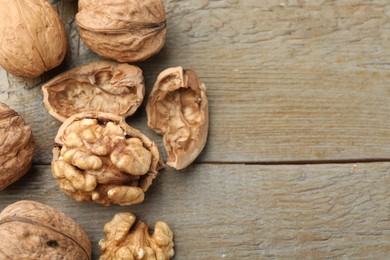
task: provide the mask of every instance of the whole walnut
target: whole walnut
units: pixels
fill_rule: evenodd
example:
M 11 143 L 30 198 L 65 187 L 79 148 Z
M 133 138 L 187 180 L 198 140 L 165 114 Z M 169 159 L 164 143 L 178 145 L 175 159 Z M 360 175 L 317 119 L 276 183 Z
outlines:
M 82 228 L 68 216 L 58 210 L 34 201 L 23 200 L 7 206 L 0 214 L 0 259 L 44 259 L 48 260 L 55 259 L 74 259 L 87 260 L 91 259 L 91 243 L 88 237 Z
M 56 145 L 53 150 L 52 172 L 62 190 L 69 196 L 79 201 L 92 201 L 106 205 L 112 204 L 129 205 L 140 203 L 144 200 L 144 194 L 150 186 L 154 178 L 158 175 L 158 171 L 162 166 L 162 160 L 156 144 L 139 131 L 129 126 L 122 117 L 112 114 L 92 111 L 77 114 L 67 119 L 61 126 L 55 139 Z
M 197 75 L 194 71 L 180 67 L 176 67 L 167 69 L 160 73 L 154 86 L 149 96 L 148 103 L 146 108 L 148 120 L 148 126 L 153 129 L 156 133 L 163 135 L 163 140 L 165 148 L 167 152 L 167 164 L 179 170 L 184 168 L 194 161 L 204 148 L 207 140 L 209 120 L 208 119 L 208 101 L 206 95 L 206 87 L 199 79 Z
M 141 104 L 143 100 L 145 91 L 144 80 L 140 67 L 130 65 L 125 63 L 121 64 L 116 62 L 102 61 L 93 62 L 74 68 L 59 75 L 43 85 L 44 103 L 46 108 L 51 115 L 62 122 L 74 114 L 87 111 L 95 111 L 108 112 L 125 117 L 133 114 Z
M 4 189 L 8 186 L 16 181 L 28 171 L 31 165 L 34 154 L 35 148 L 31 127 L 25 124 L 25 122 L 22 117 L 6 105 L 0 102 L 0 190 Z
M 174 255 L 174 250 L 173 233 L 169 226 L 165 222 L 159 221 L 156 224 L 152 235 L 149 231 L 149 225 L 137 220 L 136 224 L 136 217 L 132 213 L 122 212 L 115 215 L 113 219 L 104 226 L 104 230 L 106 234 L 106 238 L 99 241 L 99 246 L 101 253 L 100 260 L 132 260 L 136 259 L 141 260 L 170 260 Z
M 0 0 L 0 15 L 1 19 L 0 28 L 0 65 L 7 71 L 15 76 L 30 77 L 36 77 L 40 75 L 44 72 L 58 66 L 64 59 L 67 47 L 66 35 L 63 23 L 55 10 L 47 0 L 32 0 L 26 1 L 14 0 L 10 1 L 6 0 Z
M 80 30 L 80 35 L 83 41 L 88 47 L 101 56 L 108 58 L 114 59 L 120 62 L 134 62 L 144 60 L 159 52 L 164 45 L 167 31 L 166 26 L 165 13 L 162 0 L 79 0 L 78 5 L 79 8 L 76 16 L 76 20 Z

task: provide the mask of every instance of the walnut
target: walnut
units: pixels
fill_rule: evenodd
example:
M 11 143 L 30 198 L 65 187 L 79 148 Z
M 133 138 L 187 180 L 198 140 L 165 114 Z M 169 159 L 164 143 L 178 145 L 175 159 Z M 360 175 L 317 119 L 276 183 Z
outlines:
M 90 63 L 73 69 L 59 75 L 50 81 L 43 85 L 44 103 L 46 108 L 51 115 L 62 122 L 74 114 L 86 111 L 97 111 L 113 113 L 125 117 L 133 114 L 141 104 L 143 100 L 145 91 L 143 75 L 140 68 L 126 64 L 121 64 L 114 62 L 100 61 Z
M 78 5 L 79 8 L 76 16 L 76 20 L 80 30 L 80 35 L 86 45 L 95 52 L 101 56 L 108 58 L 114 59 L 120 62 L 132 62 L 144 60 L 159 52 L 165 43 L 166 33 L 166 24 L 164 7 L 162 0 L 79 0 Z
M 149 225 L 139 221 L 135 225 L 136 216 L 130 213 L 119 213 L 115 215 L 113 219 L 103 227 L 107 237 L 99 242 L 99 247 L 102 254 L 99 260 L 134 260 L 132 259 L 145 260 L 157 259 L 160 260 L 168 260 L 174 256 L 174 250 L 173 233 L 168 225 L 162 221 L 158 221 L 155 225 L 154 231 L 152 235 L 149 234 Z
M 29 1 L 0 1 L 0 15 L 1 19 L 0 28 L 0 65 L 10 73 L 16 76 L 29 77 L 36 77 L 40 75 L 44 72 L 58 66 L 64 59 L 67 47 L 66 35 L 63 23 L 57 13 L 47 0 L 31 0 Z
M 0 190 L 4 189 L 8 186 L 16 181 L 28 171 L 31 165 L 34 154 L 35 148 L 31 127 L 25 124 L 25 122 L 22 117 L 6 105 L 0 102 Z
M 167 152 L 167 164 L 177 169 L 183 169 L 193 162 L 203 149 L 206 142 L 208 131 L 208 101 L 205 93 L 206 89 L 205 85 L 199 80 L 197 74 L 191 70 L 185 70 L 181 67 L 166 69 L 159 75 L 150 95 L 146 109 L 148 118 L 148 125 L 157 133 L 163 135 L 163 140 L 165 148 Z
M 158 171 L 162 166 L 161 156 L 156 145 L 140 132 L 126 124 L 123 118 L 113 114 L 97 112 L 84 112 L 73 116 L 66 120 L 60 128 L 55 140 L 56 146 L 53 150 L 52 172 L 62 190 L 68 195 L 79 201 L 92 201 L 106 205 L 112 204 L 129 205 L 140 203 L 144 200 L 144 194 L 150 186 L 154 178 L 158 175 Z
M 75 222 L 63 213 L 58 210 L 36 202 L 24 200 L 17 202 L 6 207 L 0 214 L 0 259 L 84 259 L 88 260 L 91 259 L 91 244 L 89 239 L 83 229 Z

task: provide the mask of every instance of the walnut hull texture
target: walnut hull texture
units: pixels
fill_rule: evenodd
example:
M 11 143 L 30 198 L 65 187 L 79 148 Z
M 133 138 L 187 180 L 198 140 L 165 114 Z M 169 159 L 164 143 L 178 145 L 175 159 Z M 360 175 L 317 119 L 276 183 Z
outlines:
M 122 0 L 79 0 L 78 5 L 79 11 L 76 16 L 76 20 L 79 27 L 81 37 L 86 45 L 95 52 L 101 56 L 108 58 L 114 59 L 120 62 L 134 62 L 144 60 L 159 52 L 164 45 L 167 31 L 166 26 L 164 6 L 162 0 L 146 0 L 142 1 Z
M 0 28 L 0 65 L 11 74 L 17 76 L 34 78 L 51 69 L 59 65 L 63 60 L 65 56 L 67 48 L 67 39 L 64 25 L 58 14 L 47 0 L 33 0 L 27 1 L 13 0 L 15 1 L 0 0 L 0 15 L 1 19 Z
M 6 207 L 0 214 L 0 235 L 2 239 L 0 241 L 0 259 L 72 259 L 91 260 L 91 244 L 89 239 L 83 229 L 70 218 L 63 213 L 51 207 L 32 201 L 20 201 Z
M 0 102 L 0 190 L 4 189 L 11 184 L 16 181 L 28 171 L 31 165 L 35 149 L 31 126 L 26 125 L 22 117 L 6 105 Z

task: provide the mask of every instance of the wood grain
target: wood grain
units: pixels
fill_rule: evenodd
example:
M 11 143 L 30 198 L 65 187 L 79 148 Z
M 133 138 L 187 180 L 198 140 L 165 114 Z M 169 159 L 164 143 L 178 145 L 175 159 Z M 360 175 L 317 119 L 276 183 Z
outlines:
M 116 212 L 132 211 L 141 219 L 152 224 L 159 220 L 165 220 L 172 228 L 175 235 L 176 259 L 318 259 L 330 258 L 345 259 L 388 259 L 390 252 L 390 163 L 373 163 L 371 164 L 353 164 L 290 166 L 222 165 L 197 164 L 190 167 L 186 172 L 178 173 L 172 170 L 164 170 L 146 196 L 146 200 L 142 205 L 124 207 L 116 206 L 105 207 L 91 203 L 79 203 L 65 196 L 59 189 L 52 176 L 48 166 L 37 166 L 18 183 L 1 192 L 0 210 L 9 204 L 22 199 L 35 200 L 60 209 L 83 226 L 93 242 L 94 260 L 98 255 L 97 243 L 103 236 L 103 227 L 113 216 Z
M 100 58 L 88 49 L 80 39 L 74 18 L 77 8 L 77 1 L 68 4 L 58 0 L 50 0 L 62 17 L 68 34 L 68 51 L 65 61 L 57 68 L 35 79 L 25 79 L 12 76 L 0 68 L 0 102 L 5 102 L 21 114 L 33 128 L 37 149 L 33 169 L 19 181 L 0 193 L 0 209 L 11 203 L 23 199 L 35 200 L 60 209 L 73 218 L 85 228 L 93 243 L 94 259 L 98 257 L 97 243 L 103 236 L 103 226 L 117 212 L 131 210 L 141 219 L 151 224 L 160 219 L 166 221 L 175 233 L 176 259 L 322 259 L 326 258 L 347 259 L 388 259 L 390 252 L 390 162 L 364 163 L 320 164 L 326 162 L 342 162 L 390 160 L 390 2 L 386 0 L 311 0 L 244 0 L 201 0 L 165 0 L 168 34 L 166 45 L 160 53 L 147 61 L 136 64 L 143 68 L 148 95 L 159 72 L 169 67 L 181 65 L 195 70 L 207 86 L 210 109 L 210 129 L 208 142 L 204 151 L 195 164 L 180 173 L 168 169 L 163 172 L 147 194 L 146 201 L 140 205 L 129 207 L 105 207 L 88 203 L 78 203 L 62 194 L 53 178 L 49 166 L 53 141 L 60 124 L 45 111 L 42 100 L 41 84 L 68 69 Z M 142 131 L 162 147 L 161 138 L 146 127 L 145 101 L 139 112 L 127 119 L 129 123 Z M 320 163 L 316 165 L 255 165 L 264 163 L 282 164 L 291 163 Z
M 390 89 L 389 85 L 390 79 L 390 2 L 386 0 L 329 1 L 325 0 L 305 1 L 301 0 L 287 1 L 248 0 L 244 1 L 190 1 L 165 0 L 169 30 L 166 45 L 160 53 L 149 60 L 138 64 L 143 69 L 148 93 L 159 72 L 168 67 L 180 65 L 195 69 L 207 86 L 210 106 L 210 139 L 198 162 L 280 162 L 345 161 L 390 159 Z M 88 49 L 79 38 L 74 18 L 77 9 L 74 4 L 52 1 L 64 19 L 69 38 L 69 48 L 66 60 L 61 66 L 37 79 L 29 80 L 13 77 L 0 70 L 0 101 L 5 102 L 22 114 L 34 130 L 38 151 L 34 161 L 37 164 L 49 164 L 51 157 L 52 141 L 60 124 L 48 115 L 43 106 L 40 84 L 67 69 L 99 58 Z M 137 114 L 127 120 L 161 145 L 161 138 L 146 128 L 145 103 Z

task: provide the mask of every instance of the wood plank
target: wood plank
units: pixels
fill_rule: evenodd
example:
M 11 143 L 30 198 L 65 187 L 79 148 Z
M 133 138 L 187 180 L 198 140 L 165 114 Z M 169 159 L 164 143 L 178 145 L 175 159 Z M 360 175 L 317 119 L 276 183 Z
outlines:
M 389 86 L 390 50 L 389 40 L 390 30 L 390 2 L 386 0 L 328 1 L 278 1 L 258 0 L 236 1 L 185 1 L 165 0 L 169 30 L 166 45 L 160 53 L 146 62 L 139 63 L 144 72 L 148 93 L 159 72 L 168 67 L 180 65 L 193 68 L 207 85 L 210 102 L 210 137 L 205 150 L 198 162 L 273 162 L 310 161 L 344 161 L 390 159 L 390 90 Z M 0 101 L 7 103 L 23 115 L 28 123 L 33 127 L 37 145 L 36 165 L 50 163 L 52 141 L 60 124 L 46 113 L 42 103 L 41 82 L 45 81 L 62 71 L 91 60 L 99 59 L 80 41 L 74 19 L 76 7 L 61 1 L 53 1 L 64 19 L 69 37 L 70 48 L 65 63 L 38 79 L 26 80 L 9 76 L 0 70 Z M 128 120 L 132 125 L 141 130 L 161 145 L 161 137 L 154 134 L 147 128 L 144 109 L 145 103 L 139 112 Z
M 105 207 L 88 203 L 79 203 L 67 197 L 60 191 L 52 177 L 48 166 L 35 166 L 32 171 L 17 183 L 0 193 L 0 209 L 13 202 L 23 199 L 35 200 L 58 208 L 68 214 L 85 228 L 93 243 L 94 259 L 98 256 L 97 243 L 103 236 L 103 226 L 116 212 L 132 210 L 139 218 L 152 224 L 159 220 L 165 220 L 172 228 L 175 235 L 176 259 L 258 259 L 262 258 L 281 259 L 321 259 L 325 258 L 368 259 L 388 259 L 390 252 L 390 163 L 372 163 L 368 164 L 285 165 L 281 166 L 232 165 L 195 164 L 181 174 L 169 169 L 163 172 L 147 194 L 145 202 L 141 205 L 124 207 L 115 206 Z

